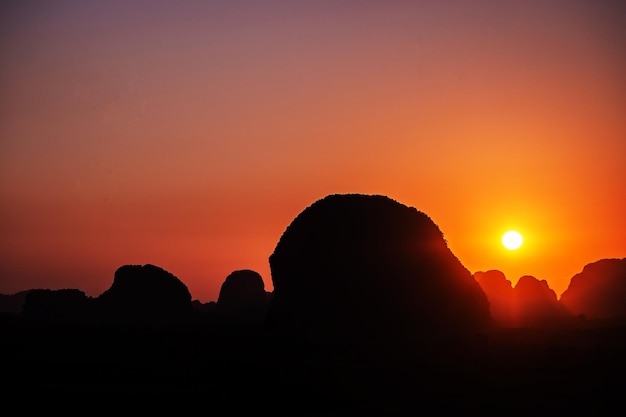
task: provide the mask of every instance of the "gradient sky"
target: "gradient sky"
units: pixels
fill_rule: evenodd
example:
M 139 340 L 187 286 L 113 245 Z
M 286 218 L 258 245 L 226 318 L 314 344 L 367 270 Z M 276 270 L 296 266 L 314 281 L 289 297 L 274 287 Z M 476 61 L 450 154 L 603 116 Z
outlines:
M 114 272 L 120 265 L 153 263 L 178 276 L 197 300 L 214 301 L 227 274 L 237 269 L 254 269 L 264 277 L 267 291 L 272 290 L 268 259 L 284 230 L 298 213 L 320 198 L 333 193 L 383 194 L 426 213 L 438 224 L 454 253 L 471 272 L 499 269 L 514 283 L 524 274 L 546 280 L 559 295 L 586 263 L 626 254 L 626 6 L 618 1 L 62 1 L 2 1 L 0 14 L 0 293 L 9 294 L 32 288 L 78 288 L 95 297 L 111 286 Z M 525 245 L 515 253 L 501 248 L 500 235 L 511 227 L 524 234 Z

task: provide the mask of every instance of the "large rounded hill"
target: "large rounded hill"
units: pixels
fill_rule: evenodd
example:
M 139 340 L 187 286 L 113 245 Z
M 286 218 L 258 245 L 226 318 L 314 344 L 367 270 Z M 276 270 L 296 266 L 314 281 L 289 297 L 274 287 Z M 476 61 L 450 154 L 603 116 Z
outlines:
M 451 252 L 438 226 L 424 213 L 382 195 L 346 194 L 333 194 L 315 202 L 300 213 L 286 229 L 270 257 L 271 276 L 274 288 L 273 301 L 268 313 L 267 324 L 270 329 L 297 334 L 313 340 L 341 343 L 351 343 L 367 341 L 411 341 L 442 332 L 481 328 L 490 321 L 489 308 L 486 296 L 471 274 Z

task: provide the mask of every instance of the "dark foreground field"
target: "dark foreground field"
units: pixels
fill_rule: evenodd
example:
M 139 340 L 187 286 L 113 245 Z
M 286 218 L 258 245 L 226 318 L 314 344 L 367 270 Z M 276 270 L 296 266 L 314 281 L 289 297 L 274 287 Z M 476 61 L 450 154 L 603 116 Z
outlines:
M 155 411 L 215 415 L 363 416 L 368 415 L 500 415 L 618 415 L 623 406 L 626 384 L 626 326 L 592 325 L 554 328 L 499 329 L 419 345 L 361 351 L 348 347 L 314 346 L 288 339 L 279 340 L 260 330 L 223 328 L 202 324 L 171 328 L 120 328 L 36 323 L 9 316 L 1 320 L 2 404 L 8 410 L 59 412 L 78 411 L 85 414 L 107 411 L 144 414 Z

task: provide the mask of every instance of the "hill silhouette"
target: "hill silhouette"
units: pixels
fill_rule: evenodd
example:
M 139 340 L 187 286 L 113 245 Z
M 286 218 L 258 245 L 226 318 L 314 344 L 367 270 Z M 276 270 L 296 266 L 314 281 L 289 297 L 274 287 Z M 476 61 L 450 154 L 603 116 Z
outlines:
M 490 312 L 495 322 L 501 325 L 510 325 L 514 323 L 513 304 L 513 289 L 512 282 L 506 278 L 503 272 L 496 270 L 488 270 L 486 271 L 478 271 L 474 273 L 474 277 L 486 294 L 490 308 Z
M 24 299 L 22 315 L 33 320 L 91 324 L 103 324 L 123 326 L 132 326 L 143 325 L 154 326 L 183 324 L 192 319 L 194 310 L 189 292 L 185 284 L 169 272 L 155 265 L 148 264 L 144 265 L 124 265 L 116 269 L 112 286 L 97 297 L 87 297 L 83 291 L 76 289 L 33 289 L 23 293 Z
M 531 276 L 522 276 L 515 285 L 514 290 L 514 314 L 523 325 L 533 325 L 552 324 L 569 317 L 568 313 L 558 300 L 555 292 L 549 286 L 546 280 L 540 280 Z
M 501 271 L 495 270 L 474 272 L 474 277 L 487 296 L 490 306 L 490 311 L 496 323 L 501 326 L 506 327 L 544 326 L 549 325 L 562 324 L 563 320 L 570 319 L 570 315 L 557 298 L 556 294 L 549 286 L 546 280 L 540 280 L 531 276 L 522 276 L 514 287 Z
M 32 289 L 1 298 L 0 354 L 5 360 L 0 377 L 5 397 L 39 404 L 49 412 L 84 412 L 87 403 L 103 411 L 138 410 L 149 412 L 173 409 L 180 413 L 201 410 L 220 415 L 269 414 L 276 416 L 420 415 L 425 413 L 447 415 L 611 415 L 623 404 L 626 340 L 626 322 L 611 320 L 620 315 L 625 302 L 623 260 L 603 260 L 587 265 L 568 287 L 569 307 L 601 319 L 559 321 L 563 309 L 545 281 L 524 275 L 514 288 L 501 271 L 491 270 L 471 275 L 449 249 L 438 226 L 424 213 L 383 196 L 330 195 L 304 209 L 286 229 L 269 258 L 275 290 L 267 294 L 260 275 L 253 270 L 235 270 L 224 280 L 218 300 L 205 303 L 194 300 L 182 280 L 156 265 L 123 265 L 115 271 L 112 286 L 95 299 L 76 289 Z M 492 316 L 500 326 L 491 326 Z
M 470 273 L 450 251 L 440 229 L 426 214 L 384 196 L 355 194 L 334 194 L 317 201 L 300 213 L 285 230 L 269 259 L 274 288 L 273 301 L 268 312 L 267 325 L 271 329 L 318 342 L 361 345 L 370 343 L 396 345 L 434 336 L 437 332 L 450 332 L 463 329 L 477 329 L 488 325 L 490 318 L 486 296 Z
M 584 266 L 583 270 L 571 278 L 569 286 L 561 296 L 561 302 L 573 315 L 583 315 L 591 319 L 626 319 L 626 258 L 602 259 Z
M 29 289 L 12 294 L 0 294 L 0 313 L 9 314 L 21 314 L 23 311 L 26 298 L 27 294 L 33 289 Z
M 33 289 L 26 294 L 23 310 L 23 315 L 28 318 L 32 319 L 59 322 L 87 322 L 92 318 L 93 308 L 93 300 L 86 296 L 84 292 L 77 289 L 61 289 L 57 290 L 43 289 Z
M 227 276 L 221 287 L 216 305 L 216 312 L 221 321 L 235 325 L 257 325 L 261 326 L 264 322 L 268 304 L 269 296 L 265 290 L 263 278 L 258 272 L 251 270 L 246 269 L 234 271 Z
M 190 319 L 193 311 L 191 295 L 186 285 L 171 273 L 155 265 L 148 264 L 144 265 L 123 265 L 115 271 L 114 280 L 110 288 L 105 291 L 95 300 L 98 318 L 112 324 L 134 325 L 138 324 L 159 325 L 181 323 Z

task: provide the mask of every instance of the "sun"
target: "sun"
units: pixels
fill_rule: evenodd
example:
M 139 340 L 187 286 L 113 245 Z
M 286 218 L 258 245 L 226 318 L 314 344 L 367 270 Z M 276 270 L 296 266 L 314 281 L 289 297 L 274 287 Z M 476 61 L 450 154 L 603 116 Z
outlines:
M 504 233 L 501 240 L 502 244 L 506 249 L 511 250 L 516 250 L 521 247 L 523 242 L 523 238 L 521 234 L 517 231 L 511 230 Z

